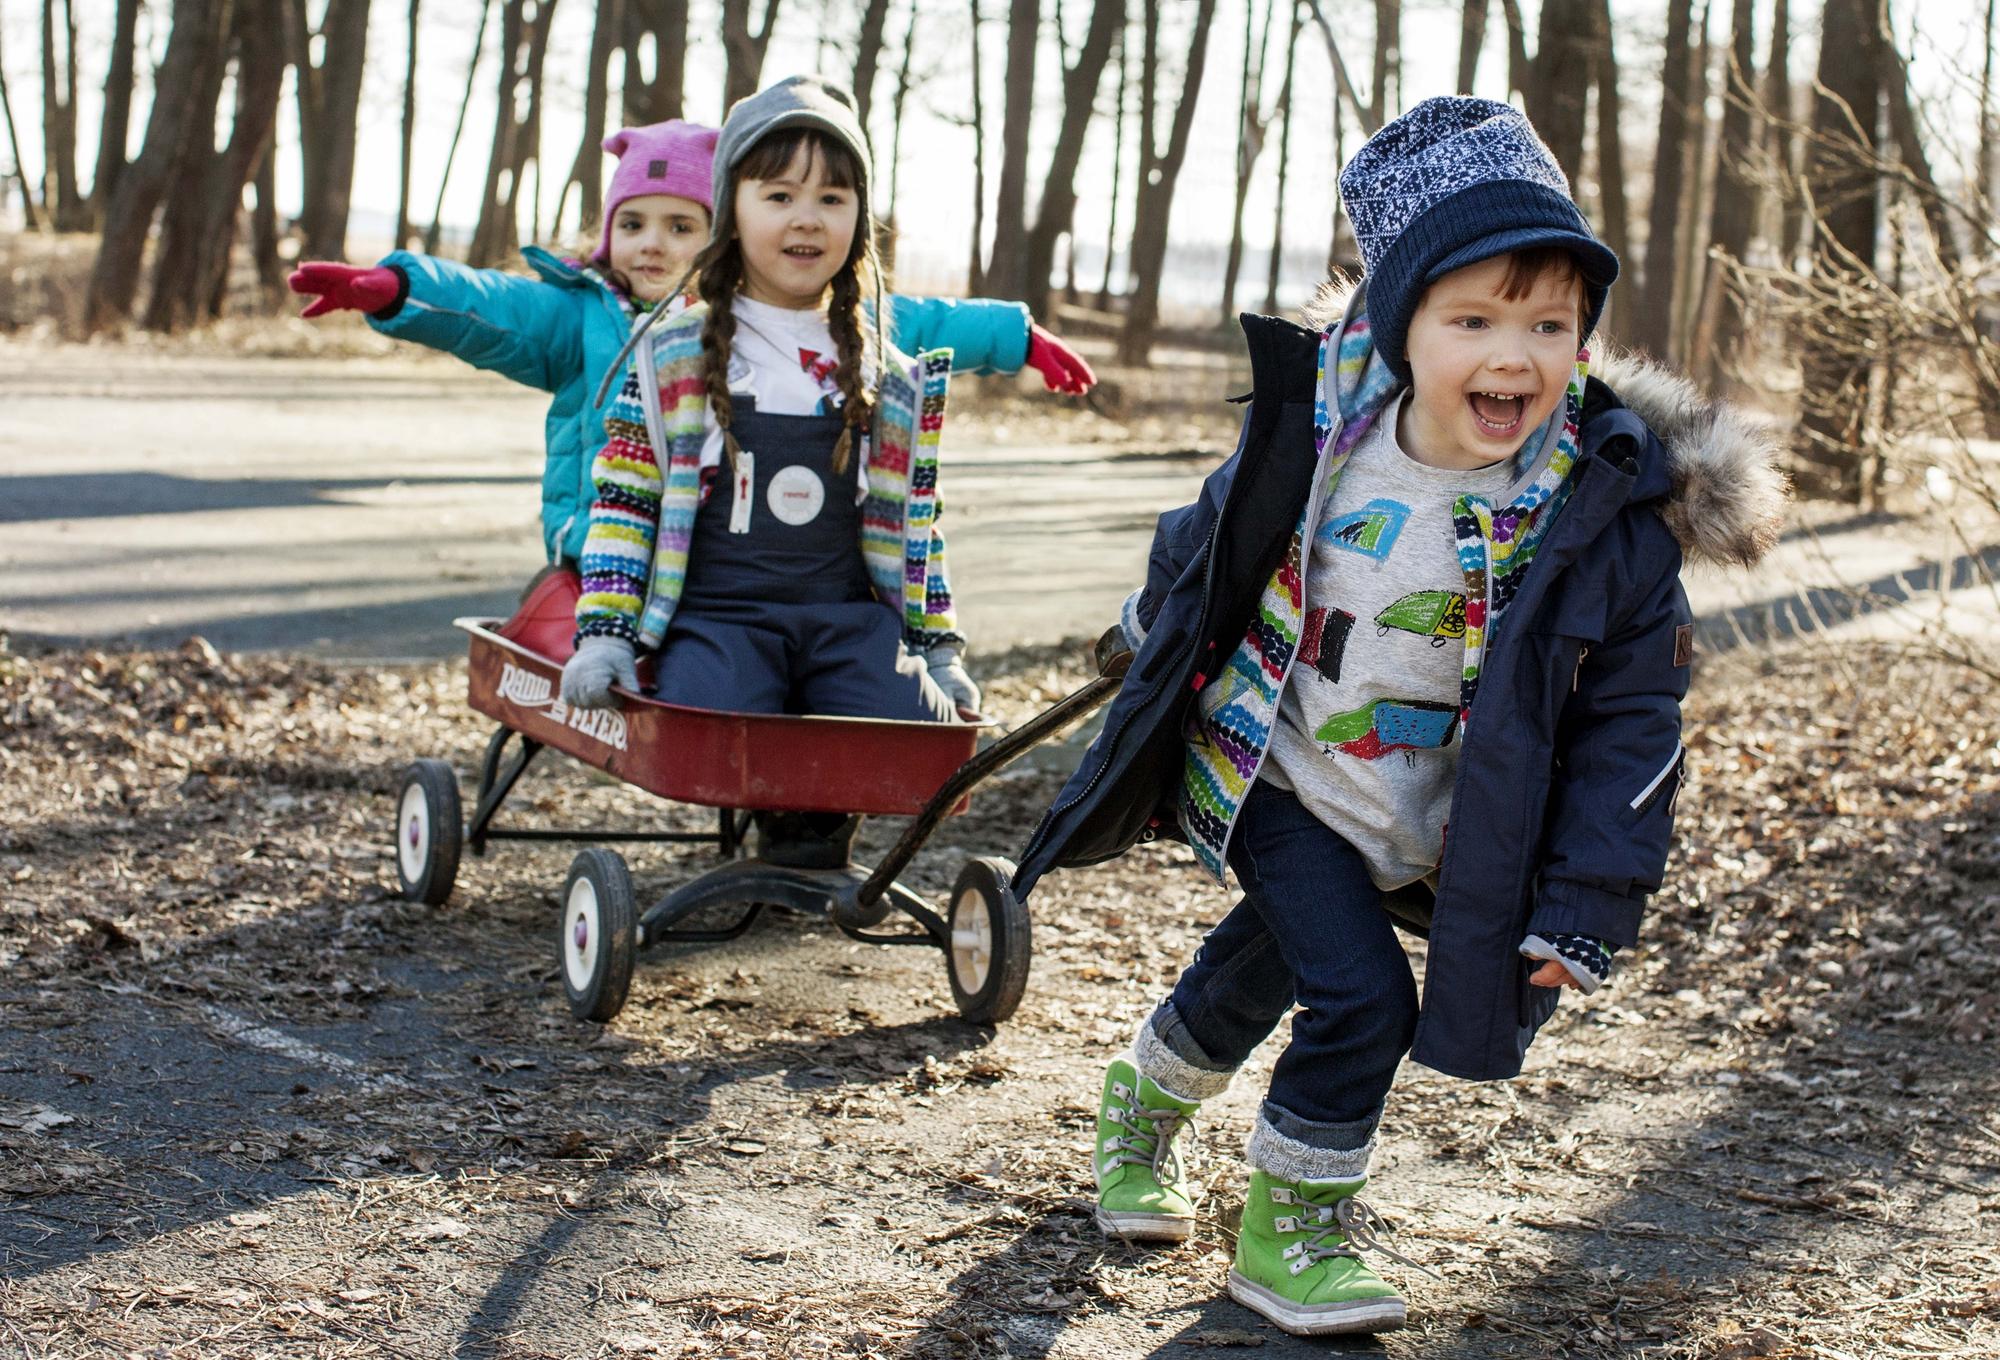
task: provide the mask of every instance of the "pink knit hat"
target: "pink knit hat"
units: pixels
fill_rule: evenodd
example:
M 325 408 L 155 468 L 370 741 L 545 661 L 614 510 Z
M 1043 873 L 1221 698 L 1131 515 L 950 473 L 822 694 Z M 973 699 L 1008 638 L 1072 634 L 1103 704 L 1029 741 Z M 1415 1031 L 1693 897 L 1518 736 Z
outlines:
M 631 198 L 656 194 L 673 195 L 694 201 L 713 212 L 711 174 L 718 131 L 713 128 L 674 119 L 644 127 L 620 130 L 603 141 L 604 150 L 620 158 L 604 195 L 602 239 L 593 260 L 608 260 L 612 219 L 620 205 Z

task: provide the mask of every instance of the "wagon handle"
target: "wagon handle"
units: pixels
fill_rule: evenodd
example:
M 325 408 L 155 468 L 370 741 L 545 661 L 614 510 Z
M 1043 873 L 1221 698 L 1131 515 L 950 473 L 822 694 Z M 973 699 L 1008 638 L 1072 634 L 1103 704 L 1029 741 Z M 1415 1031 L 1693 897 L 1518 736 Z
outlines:
M 885 858 L 880 861 L 856 894 L 856 906 L 864 909 L 876 902 L 907 866 L 951 808 L 973 788 L 1055 734 L 1099 707 L 1118 689 L 1134 657 L 1121 627 L 1114 626 L 1096 642 L 1093 653 L 1100 675 L 974 755 L 945 782 L 919 812 Z

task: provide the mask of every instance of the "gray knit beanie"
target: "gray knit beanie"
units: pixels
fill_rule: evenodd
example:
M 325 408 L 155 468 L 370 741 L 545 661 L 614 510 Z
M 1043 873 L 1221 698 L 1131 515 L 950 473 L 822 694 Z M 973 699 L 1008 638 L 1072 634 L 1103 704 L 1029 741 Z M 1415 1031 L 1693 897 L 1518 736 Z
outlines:
M 866 132 L 861 125 L 853 96 L 847 89 L 812 75 L 791 76 L 736 102 L 728 111 L 716 144 L 712 178 L 718 203 L 711 228 L 721 226 L 723 200 L 735 169 L 755 144 L 771 133 L 789 128 L 810 128 L 830 136 L 850 151 L 859 164 L 862 183 L 859 187 L 863 221 L 868 219 L 869 188 L 872 183 L 872 164 Z
M 1505 103 L 1463 96 L 1429 98 L 1382 128 L 1357 152 L 1339 176 L 1343 204 L 1353 226 L 1364 264 L 1368 314 L 1377 350 L 1400 377 L 1409 380 L 1405 334 L 1426 287 L 1454 270 L 1511 252 L 1542 246 L 1560 246 L 1573 254 L 1584 280 L 1586 300 L 1582 339 L 1593 331 L 1620 265 L 1615 254 L 1597 239 L 1571 198 L 1565 173 L 1525 116 Z

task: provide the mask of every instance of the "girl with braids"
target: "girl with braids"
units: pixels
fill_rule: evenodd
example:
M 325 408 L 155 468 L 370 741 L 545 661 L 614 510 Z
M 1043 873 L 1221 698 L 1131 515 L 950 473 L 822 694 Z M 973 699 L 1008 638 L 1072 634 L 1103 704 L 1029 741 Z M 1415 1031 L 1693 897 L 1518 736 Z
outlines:
M 662 306 L 671 315 L 687 303 L 679 287 L 712 227 L 711 167 L 717 130 L 677 119 L 613 134 L 603 148 L 617 158 L 604 199 L 601 235 L 568 259 L 534 245 L 522 252 L 535 277 L 468 267 L 450 260 L 398 249 L 371 268 L 328 262 L 303 262 L 289 280 L 292 291 L 315 296 L 303 313 L 308 318 L 343 310 L 361 311 L 376 332 L 436 348 L 550 394 L 542 491 L 542 535 L 549 562 L 575 564 L 582 555 L 592 496 L 591 455 L 606 442 L 602 403 L 591 399 L 622 354 L 635 320 Z M 1086 363 L 1011 301 L 890 298 L 891 336 L 909 348 L 952 347 L 957 368 L 1013 373 L 1026 365 L 1041 372 L 1050 391 L 1081 393 L 1095 381 Z
M 937 450 L 950 355 L 905 356 L 881 336 L 880 278 L 869 207 L 869 151 L 850 94 L 815 77 L 794 77 L 736 103 L 721 130 L 715 157 L 715 217 L 709 241 L 692 267 L 699 299 L 685 311 L 634 333 L 635 360 L 605 418 L 608 440 L 597 458 L 574 655 L 563 670 L 562 699 L 588 709 L 614 704 L 613 684 L 636 690 L 640 653 L 657 652 L 653 695 L 670 703 L 733 711 L 937 720 L 976 716 L 980 694 L 965 671 L 935 519 Z

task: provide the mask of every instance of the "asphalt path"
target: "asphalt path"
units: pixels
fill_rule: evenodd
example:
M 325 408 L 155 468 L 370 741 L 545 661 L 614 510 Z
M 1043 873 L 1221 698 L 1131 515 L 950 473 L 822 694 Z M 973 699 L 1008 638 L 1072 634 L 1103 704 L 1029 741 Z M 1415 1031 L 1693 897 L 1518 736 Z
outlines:
M 194 634 L 227 651 L 289 651 L 357 661 L 440 658 L 462 651 L 454 617 L 509 614 L 523 584 L 543 563 L 538 524 L 545 398 L 437 355 L 309 360 L 152 353 L 138 346 L 36 348 L 0 346 L 0 631 L 48 642 L 177 645 Z M 1190 500 L 1223 451 L 1190 438 L 1152 446 L 1055 443 L 979 416 L 975 394 L 960 393 L 947 431 L 942 482 L 954 588 L 975 652 L 1097 635 L 1141 576 L 1157 513 Z M 1990 511 L 1958 504 L 1952 524 L 1918 514 L 1855 514 L 1836 506 L 1798 506 L 1784 543 L 1753 573 L 1692 569 L 1685 576 L 1703 649 L 1710 652 L 1811 634 L 1912 638 L 1944 630 L 2000 640 L 2000 525 Z
M 227 651 L 292 651 L 367 661 L 457 655 L 456 616 L 504 614 L 543 560 L 537 524 L 546 398 L 501 379 L 435 358 L 313 360 L 164 356 L 133 349 L 9 349 L 0 379 L 0 629 L 40 640 L 175 645 L 194 634 Z M 944 520 L 962 621 L 978 647 L 1044 642 L 1101 631 L 1140 574 L 1157 512 L 1189 499 L 1219 455 L 1157 454 L 1014 440 L 1007 428 L 963 421 L 946 431 Z

